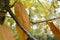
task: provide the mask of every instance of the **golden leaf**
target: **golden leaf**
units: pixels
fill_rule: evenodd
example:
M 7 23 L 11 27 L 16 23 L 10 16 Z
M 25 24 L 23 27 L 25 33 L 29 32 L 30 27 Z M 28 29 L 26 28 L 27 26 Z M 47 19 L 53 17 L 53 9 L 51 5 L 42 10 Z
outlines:
M 48 22 L 48 24 L 53 34 L 60 40 L 60 30 L 52 23 L 54 22 Z
M 14 8 L 15 10 L 15 14 L 18 19 L 22 25 L 23 25 L 26 30 L 30 31 L 30 23 L 28 15 L 24 7 L 23 6 L 20 2 L 17 2 L 14 7 L 16 8 Z M 20 40 L 27 40 L 28 36 L 21 30 L 22 29 L 18 27 L 20 26 L 16 25 L 16 27 Z
M 3 24 L 4 25 L 0 25 L 0 40 L 15 40 L 15 39 L 14 35 L 12 31 L 8 26 Z

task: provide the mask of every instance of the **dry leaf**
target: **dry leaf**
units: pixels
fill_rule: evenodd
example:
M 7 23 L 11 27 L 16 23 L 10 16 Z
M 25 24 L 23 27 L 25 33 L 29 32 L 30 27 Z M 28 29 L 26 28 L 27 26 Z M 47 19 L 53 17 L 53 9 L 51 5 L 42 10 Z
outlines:
M 0 25 L 0 40 L 15 40 L 15 39 L 14 35 L 12 31 L 8 26 L 3 24 L 4 25 Z
M 52 23 L 54 22 L 48 22 L 48 24 L 53 34 L 60 40 L 60 30 Z
M 25 9 L 21 3 L 19 2 L 17 2 L 14 7 L 15 7 L 15 14 L 18 19 L 22 25 L 23 25 L 26 30 L 30 31 L 30 23 L 28 15 Z M 27 40 L 28 36 L 21 30 L 22 29 L 18 27 L 20 26 L 16 25 L 16 27 L 20 40 Z

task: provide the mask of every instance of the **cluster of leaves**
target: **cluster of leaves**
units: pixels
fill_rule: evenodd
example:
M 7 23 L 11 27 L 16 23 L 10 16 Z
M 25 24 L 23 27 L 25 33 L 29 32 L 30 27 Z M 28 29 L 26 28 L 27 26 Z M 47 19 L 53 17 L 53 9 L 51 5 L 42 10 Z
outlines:
M 28 1 L 24 0 L 21 0 L 22 4 L 24 5 L 26 9 L 28 14 L 29 14 L 30 20 L 30 21 L 35 22 L 39 22 L 45 20 L 47 20 L 59 17 L 60 13 L 60 12 L 56 11 L 59 10 L 60 4 L 59 6 L 59 1 L 57 0 L 42 0 L 44 1 L 40 0 L 26 0 Z M 50 29 L 46 22 L 42 22 L 44 23 L 34 24 L 31 23 L 31 34 L 39 39 L 40 40 L 44 40 L 42 39 L 47 40 L 49 40 L 48 37 L 49 36 L 52 37 L 50 40 L 52 39 L 53 40 L 54 39 L 53 36 L 54 38 L 53 34 L 52 34 Z M 60 24 L 60 21 L 57 21 L 60 20 L 60 19 L 56 19 L 56 20 L 53 20 L 54 24 L 58 26 L 58 28 L 60 27 L 58 25 Z M 32 32 L 32 30 L 33 30 L 33 31 Z M 48 35 L 48 36 L 47 36 L 47 35 Z
M 23 4 L 26 9 L 27 12 L 29 16 L 31 22 L 40 22 L 46 20 L 53 19 L 51 18 L 56 18 L 60 16 L 60 11 L 58 10 L 60 10 L 59 6 L 60 8 L 59 2 L 60 4 L 60 1 L 56 0 L 17 0 L 19 1 Z M 56 40 L 56 39 L 52 33 L 49 27 L 46 22 L 42 22 L 44 23 L 34 24 L 31 23 L 31 34 L 39 40 Z M 15 23 L 13 19 L 11 18 L 6 18 L 5 23 L 8 23 L 11 27 L 12 30 L 17 34 L 15 27 L 14 25 L 13 27 L 13 23 L 15 26 Z M 60 27 L 59 28 L 60 25 L 60 19 L 55 19 L 57 20 L 53 20 L 54 24 L 58 26 L 59 29 Z M 11 4 L 13 4 L 14 1 L 11 0 Z M 13 10 L 13 9 L 12 8 L 12 10 Z M 17 37 L 17 39 L 18 39 L 18 38 Z

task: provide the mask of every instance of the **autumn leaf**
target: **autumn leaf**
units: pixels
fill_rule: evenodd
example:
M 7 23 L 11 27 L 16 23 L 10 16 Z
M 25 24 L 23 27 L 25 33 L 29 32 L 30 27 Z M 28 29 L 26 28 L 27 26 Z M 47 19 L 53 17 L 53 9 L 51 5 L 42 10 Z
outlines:
M 60 40 L 60 30 L 52 23 L 54 22 L 48 22 L 48 24 L 53 34 Z
M 12 31 L 7 25 L 3 24 L 4 25 L 0 25 L 0 40 L 15 40 L 15 39 L 14 35 Z
M 15 14 L 17 18 L 24 27 L 26 30 L 30 31 L 30 23 L 28 15 L 23 5 L 19 2 L 17 2 L 14 7 L 16 8 L 14 8 L 15 10 Z M 28 36 L 22 31 L 24 30 L 20 30 L 22 29 L 18 27 L 20 26 L 16 25 L 16 27 L 20 40 L 27 40 Z M 24 38 L 23 39 L 23 37 L 24 37 Z

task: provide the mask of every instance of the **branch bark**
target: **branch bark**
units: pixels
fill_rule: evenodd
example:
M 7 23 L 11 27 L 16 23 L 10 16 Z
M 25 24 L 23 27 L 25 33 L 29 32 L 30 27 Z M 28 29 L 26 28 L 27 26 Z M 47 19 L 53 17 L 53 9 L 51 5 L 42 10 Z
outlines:
M 37 24 L 49 21 L 56 20 L 56 19 L 60 19 L 60 17 L 56 17 L 58 18 L 54 18 L 47 20 L 37 22 L 33 22 L 31 21 L 32 24 Z

